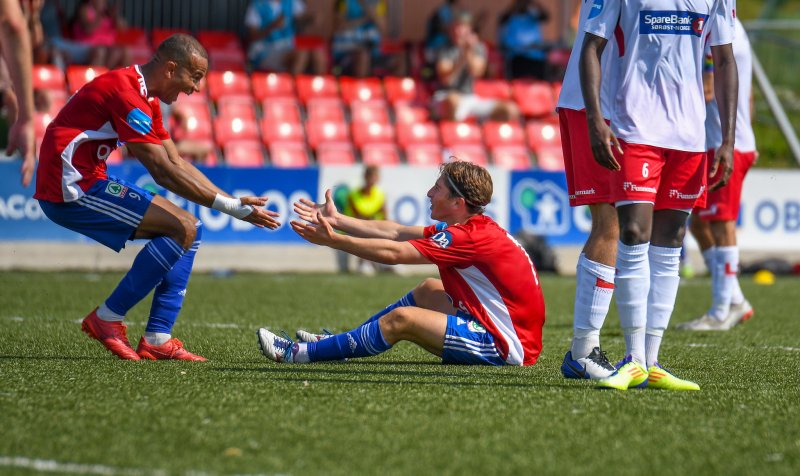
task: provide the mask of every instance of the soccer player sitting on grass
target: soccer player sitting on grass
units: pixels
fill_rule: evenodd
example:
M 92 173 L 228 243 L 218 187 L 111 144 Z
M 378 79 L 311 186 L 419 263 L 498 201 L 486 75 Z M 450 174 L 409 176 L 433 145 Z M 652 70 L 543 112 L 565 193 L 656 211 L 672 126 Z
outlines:
M 315 204 L 306 200 L 295 203 L 295 210 L 303 221 L 292 221 L 291 226 L 302 237 L 310 242 L 345 251 L 367 260 L 388 264 L 437 264 L 442 279 L 427 279 L 395 303 L 380 311 L 354 330 L 336 335 L 318 335 L 298 330 L 298 344 L 264 329 L 257 330 L 258 344 L 266 357 L 277 362 L 303 363 L 378 355 L 400 341 L 407 340 L 442 358 L 443 363 L 482 365 L 533 365 L 541 350 L 541 336 L 545 315 L 544 301 L 534 265 L 522 247 L 503 229 L 483 213 L 492 196 L 492 180 L 486 169 L 470 163 L 457 161 L 442 165 L 438 179 L 427 194 L 431 202 L 431 218 L 440 223 L 426 227 L 401 225 L 390 221 L 362 220 L 338 214 L 328 189 L 325 204 Z M 344 231 L 348 235 L 338 234 L 334 230 Z

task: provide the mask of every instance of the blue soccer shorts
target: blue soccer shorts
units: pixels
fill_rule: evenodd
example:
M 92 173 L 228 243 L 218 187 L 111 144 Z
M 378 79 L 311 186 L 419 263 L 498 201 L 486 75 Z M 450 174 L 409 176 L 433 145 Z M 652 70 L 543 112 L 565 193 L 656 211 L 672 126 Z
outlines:
M 466 313 L 458 311 L 456 315 L 448 315 L 446 332 L 442 356 L 442 362 L 446 364 L 489 365 L 505 365 L 506 363 L 497 351 L 492 335 L 480 324 L 478 320 Z
M 47 217 L 56 224 L 86 236 L 118 252 L 125 247 L 126 241 L 131 240 L 153 198 L 152 193 L 118 178 L 110 177 L 106 180 L 99 180 L 80 198 L 74 202 L 59 203 L 40 201 L 40 206 Z

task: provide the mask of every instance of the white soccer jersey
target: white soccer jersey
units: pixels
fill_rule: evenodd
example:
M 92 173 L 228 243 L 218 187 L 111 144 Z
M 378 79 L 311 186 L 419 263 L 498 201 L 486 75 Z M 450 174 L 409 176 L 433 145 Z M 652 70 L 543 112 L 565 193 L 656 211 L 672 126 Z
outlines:
M 703 52 L 706 41 L 711 46 L 730 44 L 733 39 L 733 21 L 735 14 L 735 0 L 594 0 L 593 12 L 587 22 L 585 31 L 611 40 L 618 23 L 621 31 L 619 77 L 611 117 L 612 129 L 619 138 L 631 143 L 649 145 L 668 149 L 695 152 L 706 151 L 704 125 L 706 113 L 702 81 Z
M 737 65 L 739 82 L 737 115 L 735 137 L 735 149 L 741 152 L 751 152 L 756 150 L 755 138 L 752 127 L 750 105 L 750 100 L 752 88 L 752 50 L 747 34 L 741 22 L 736 18 L 735 23 L 735 33 L 732 47 Z M 715 99 L 707 103 L 706 132 L 706 144 L 708 149 L 718 149 L 722 143 L 722 133 L 718 107 Z M 710 50 L 706 50 L 706 54 L 710 55 Z
M 581 53 L 585 35 L 585 25 L 588 18 L 600 10 L 594 8 L 593 0 L 581 0 L 582 2 L 579 18 L 578 30 L 570 56 L 557 105 L 557 109 L 564 108 L 580 111 L 585 108 L 580 82 L 579 66 Z M 618 66 L 616 41 L 612 40 L 608 42 L 601 57 L 602 79 L 600 95 L 601 111 L 606 120 L 611 118 L 611 100 L 615 89 L 616 73 Z

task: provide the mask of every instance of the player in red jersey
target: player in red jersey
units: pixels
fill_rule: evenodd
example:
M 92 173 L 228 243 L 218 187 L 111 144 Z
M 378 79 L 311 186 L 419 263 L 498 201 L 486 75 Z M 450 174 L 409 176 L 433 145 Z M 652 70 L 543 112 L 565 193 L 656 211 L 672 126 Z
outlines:
M 261 227 L 277 228 L 276 214 L 260 208 L 267 202 L 263 197 L 234 198 L 219 189 L 191 164 L 181 159 L 162 123 L 159 100 L 171 105 L 179 95 L 196 93 L 208 67 L 207 53 L 195 39 L 187 35 L 174 35 L 163 42 L 149 63 L 112 71 L 95 79 L 76 92 L 47 128 L 41 148 L 35 194 L 44 212 L 53 222 L 89 237 L 118 252 L 131 239 L 150 239 L 136 258 L 130 270 L 108 299 L 83 319 L 82 329 L 120 358 L 129 360 L 154 359 L 206 360 L 185 350 L 179 340 L 172 337 L 171 331 L 181 307 L 203 227 L 196 217 L 160 196 L 155 196 L 138 186 L 107 175 L 106 158 L 121 143 L 144 165 L 159 185 L 193 202 L 210 207 Z M 154 296 L 146 331 L 135 352 L 126 337 L 125 313 L 154 289 Z
M 470 163 L 457 161 L 443 165 L 439 177 L 428 193 L 431 204 L 431 218 L 440 223 L 428 227 L 406 226 L 387 221 L 367 221 L 344 216 L 336 211 L 328 190 L 325 203 L 318 205 L 308 201 L 295 203 L 295 210 L 306 222 L 292 221 L 292 227 L 300 236 L 313 243 L 342 250 L 368 260 L 388 264 L 437 264 L 442 279 L 427 279 L 397 302 L 389 306 L 352 331 L 336 335 L 322 336 L 299 331 L 298 338 L 304 342 L 294 343 L 263 328 L 258 330 L 258 342 L 265 356 L 275 361 L 301 363 L 368 356 L 382 353 L 401 340 L 411 341 L 441 358 L 444 363 L 483 365 L 533 365 L 541 350 L 541 333 L 545 318 L 544 302 L 535 267 L 520 244 L 483 212 L 492 195 L 492 179 L 484 168 Z M 335 229 L 348 234 L 336 234 Z

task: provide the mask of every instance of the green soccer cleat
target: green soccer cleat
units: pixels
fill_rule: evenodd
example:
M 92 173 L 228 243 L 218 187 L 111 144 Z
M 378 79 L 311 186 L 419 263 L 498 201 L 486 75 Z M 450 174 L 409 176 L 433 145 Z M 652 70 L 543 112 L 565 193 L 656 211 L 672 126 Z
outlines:
M 610 376 L 599 380 L 595 387 L 599 389 L 609 389 L 626 390 L 630 388 L 640 388 L 646 386 L 648 381 L 648 374 L 646 369 L 641 363 L 634 361 L 630 355 L 628 355 L 616 365 L 617 371 Z
M 657 389 L 679 391 L 695 391 L 700 390 L 699 384 L 679 378 L 668 371 L 655 362 L 648 370 L 649 373 L 647 387 Z

